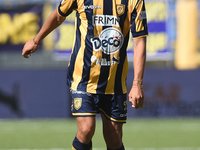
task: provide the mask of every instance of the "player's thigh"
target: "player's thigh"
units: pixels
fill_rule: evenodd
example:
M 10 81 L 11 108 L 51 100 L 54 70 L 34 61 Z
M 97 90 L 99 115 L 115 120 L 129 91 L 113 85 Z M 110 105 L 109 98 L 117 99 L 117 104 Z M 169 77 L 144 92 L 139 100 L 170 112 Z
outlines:
M 102 116 L 103 126 L 103 133 L 106 144 L 108 148 L 113 149 L 119 149 L 122 145 L 122 129 L 123 123 L 120 123 L 114 122 L 108 119 L 103 115 L 100 116 Z
M 81 132 L 86 133 L 90 132 L 94 132 L 95 128 L 96 120 L 95 122 L 95 117 L 76 117 L 78 127 L 78 131 Z
M 122 138 L 122 134 L 123 130 L 122 131 L 123 123 L 114 122 L 105 117 L 102 113 L 101 116 L 103 123 L 103 130 L 105 135 L 103 136 L 113 136 L 113 137 L 117 136 L 118 139 L 118 136 L 120 140 Z
M 80 142 L 85 143 L 89 143 L 91 140 L 94 134 L 95 130 L 95 126 L 96 122 L 95 121 L 95 117 L 76 117 L 77 121 L 78 129 L 77 135 L 76 135 Z

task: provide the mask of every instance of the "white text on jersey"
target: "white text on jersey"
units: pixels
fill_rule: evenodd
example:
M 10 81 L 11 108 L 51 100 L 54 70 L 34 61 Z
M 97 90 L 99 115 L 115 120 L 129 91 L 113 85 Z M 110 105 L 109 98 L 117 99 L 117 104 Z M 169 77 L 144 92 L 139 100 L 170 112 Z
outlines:
M 119 27 L 119 25 L 120 19 L 118 17 L 110 15 L 94 15 L 92 18 L 93 27 L 94 26 L 114 26 Z
M 96 5 L 98 6 L 92 5 L 88 5 L 90 6 L 84 6 L 81 8 L 86 9 L 101 9 L 101 5 Z

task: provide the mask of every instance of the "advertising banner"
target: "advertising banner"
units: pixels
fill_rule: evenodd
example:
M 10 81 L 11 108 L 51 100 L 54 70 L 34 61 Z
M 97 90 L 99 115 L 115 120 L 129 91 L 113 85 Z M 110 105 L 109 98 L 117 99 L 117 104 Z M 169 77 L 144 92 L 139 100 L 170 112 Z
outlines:
M 24 3 L 17 1 L 12 2 L 16 2 L 7 6 L 0 1 L 0 35 L 0 52 L 5 51 L 12 51 L 21 50 L 26 41 L 33 37 L 37 34 L 43 23 L 54 9 L 59 5 L 60 0 L 47 0 L 45 1 L 38 1 L 34 3 L 24 1 Z M 174 0 L 145 0 L 148 25 L 149 34 L 147 38 L 147 60 L 172 60 L 174 56 L 174 52 L 176 39 L 176 19 L 175 4 L 176 4 Z M 69 16 L 67 17 L 65 22 L 51 34 L 47 36 L 41 44 L 40 49 L 54 51 L 55 58 L 60 59 L 68 60 L 70 56 L 73 43 L 74 39 L 74 31 L 75 11 Z M 133 56 L 133 43 L 132 38 L 130 38 L 128 48 L 127 50 L 128 54 L 129 60 L 131 60 Z M 198 0 L 198 7 L 200 10 L 200 4 Z
M 30 3 L 25 4 L 27 5 L 14 5 L 6 8 L 2 7 L 0 9 L 0 52 L 5 51 L 13 51 L 20 50 L 24 47 L 23 46 L 27 41 L 35 36 L 41 27 L 42 23 L 43 19 L 42 21 L 43 4 L 39 4 L 35 5 Z
M 0 119 L 5 118 L 17 118 L 21 117 L 28 118 L 66 118 L 71 117 L 71 97 L 68 86 L 66 84 L 66 69 L 48 70 L 0 70 Z M 132 108 L 127 96 L 128 117 L 196 117 L 200 117 L 200 80 L 198 79 L 200 75 L 200 70 L 190 71 L 164 70 L 152 69 L 147 69 L 145 72 L 144 89 L 145 97 L 143 110 Z M 129 70 L 127 81 L 128 93 L 132 86 L 133 74 L 133 70 Z
M 172 59 L 172 52 L 168 44 L 167 44 L 169 40 L 168 35 L 168 28 L 169 20 L 167 20 L 171 17 L 168 15 L 169 5 L 169 1 L 159 1 L 156 0 L 152 1 L 146 1 L 146 5 L 147 17 L 149 34 L 147 38 L 147 60 L 167 60 Z

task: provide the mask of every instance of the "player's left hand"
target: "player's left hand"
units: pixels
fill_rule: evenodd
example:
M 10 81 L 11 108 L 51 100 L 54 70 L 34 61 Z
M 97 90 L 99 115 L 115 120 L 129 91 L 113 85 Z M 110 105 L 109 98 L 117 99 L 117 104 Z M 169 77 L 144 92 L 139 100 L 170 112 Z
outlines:
M 34 41 L 34 39 L 29 39 L 31 40 L 28 40 L 24 46 L 22 51 L 22 55 L 26 58 L 28 58 L 32 55 L 30 54 L 33 53 L 39 48 L 39 44 L 36 44 Z
M 135 109 L 141 108 L 142 109 L 143 108 L 144 98 L 144 93 L 142 88 L 140 87 L 135 86 L 133 85 L 129 94 L 129 100 L 132 104 L 132 107 L 135 107 Z

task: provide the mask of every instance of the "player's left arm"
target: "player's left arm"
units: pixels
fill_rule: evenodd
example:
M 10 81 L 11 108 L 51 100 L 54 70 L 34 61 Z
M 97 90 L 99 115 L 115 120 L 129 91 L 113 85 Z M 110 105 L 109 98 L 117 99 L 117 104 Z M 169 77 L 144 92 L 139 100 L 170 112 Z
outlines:
M 143 80 L 143 78 L 145 69 L 146 57 L 146 37 L 141 37 L 133 40 L 134 46 L 133 51 L 134 49 L 134 63 L 133 61 L 134 69 L 134 78 L 131 90 L 129 94 L 129 100 L 132 104 L 132 107 L 135 107 L 136 109 L 140 107 L 142 110 L 144 101 Z

